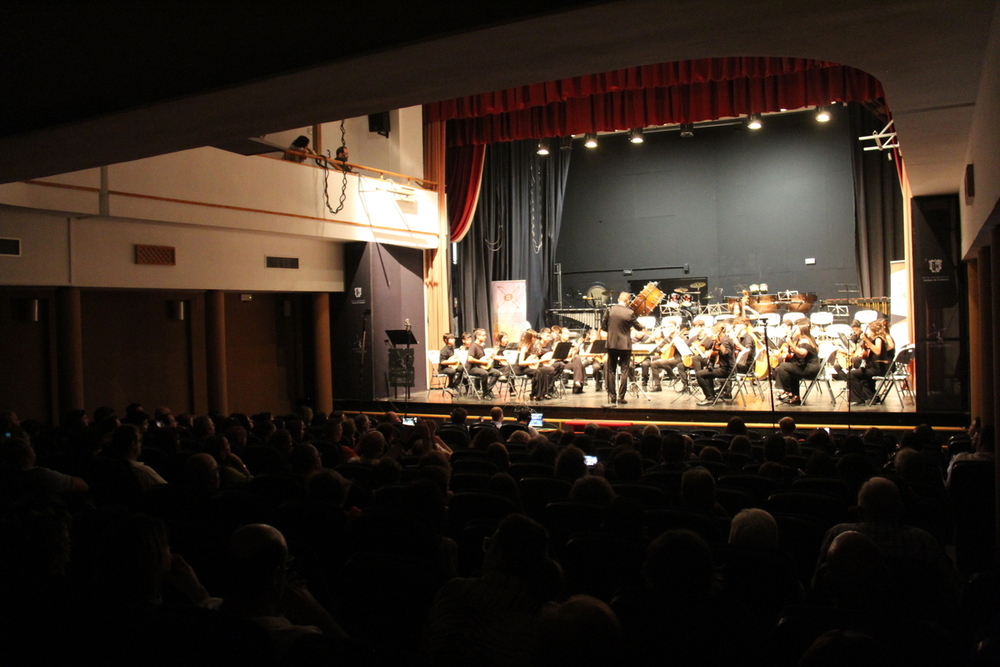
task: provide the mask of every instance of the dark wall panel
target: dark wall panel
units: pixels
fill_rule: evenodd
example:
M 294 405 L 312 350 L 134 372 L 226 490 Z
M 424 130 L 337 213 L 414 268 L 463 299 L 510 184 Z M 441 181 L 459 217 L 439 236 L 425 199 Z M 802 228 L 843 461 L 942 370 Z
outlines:
M 50 307 L 54 295 L 51 290 L 39 290 L 12 288 L 0 289 L 0 410 L 13 410 L 23 419 L 35 419 L 46 422 L 56 417 L 52 398 L 56 393 L 50 389 L 53 385 L 51 353 L 54 345 L 50 329 L 51 318 Z M 36 299 L 38 303 L 38 321 L 32 321 L 32 303 Z
M 190 356 L 190 318 L 177 319 L 174 305 L 177 295 L 153 291 L 82 290 L 81 295 L 84 389 L 87 410 L 109 405 L 121 411 L 131 402 L 141 402 L 149 412 L 159 405 L 169 406 L 176 414 L 192 409 L 192 386 Z
M 821 298 L 835 296 L 835 283 L 857 283 L 854 253 L 854 206 L 850 132 L 846 114 L 841 109 L 830 123 L 819 125 L 807 114 L 790 114 L 765 118 L 765 128 L 756 134 L 735 126 L 696 130 L 694 138 L 682 139 L 677 132 L 647 133 L 645 144 L 630 145 L 623 136 L 602 137 L 597 150 L 574 146 L 557 257 L 564 272 L 690 264 L 690 275 L 708 276 L 709 288 L 721 286 L 728 295 L 736 284 L 767 282 L 773 291 L 790 289 L 818 293 Z M 614 290 L 625 287 L 628 279 L 621 272 L 564 277 L 564 294 L 584 290 L 593 281 L 602 281 Z M 665 275 L 683 277 L 681 269 L 635 274 L 632 279 L 655 279 Z M 805 266 L 806 257 L 816 257 L 815 266 Z
M 240 292 L 225 294 L 227 363 L 227 381 L 230 411 L 250 414 L 266 410 L 280 415 L 291 411 L 299 394 L 300 380 L 296 326 L 299 296 L 274 293 L 255 293 L 250 300 L 242 300 Z

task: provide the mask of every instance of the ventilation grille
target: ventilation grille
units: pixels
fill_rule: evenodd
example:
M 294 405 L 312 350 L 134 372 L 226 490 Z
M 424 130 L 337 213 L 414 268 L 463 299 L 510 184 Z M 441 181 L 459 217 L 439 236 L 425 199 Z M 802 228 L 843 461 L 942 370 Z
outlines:
M 21 256 L 20 240 L 11 238 L 0 238 L 0 255 L 9 256 Z
M 266 264 L 267 268 L 295 269 L 299 269 L 299 259 L 296 257 L 282 257 L 266 256 Z
M 159 265 L 172 266 L 176 264 L 175 253 L 175 247 L 165 246 L 141 245 L 135 245 L 135 263 L 141 265 Z

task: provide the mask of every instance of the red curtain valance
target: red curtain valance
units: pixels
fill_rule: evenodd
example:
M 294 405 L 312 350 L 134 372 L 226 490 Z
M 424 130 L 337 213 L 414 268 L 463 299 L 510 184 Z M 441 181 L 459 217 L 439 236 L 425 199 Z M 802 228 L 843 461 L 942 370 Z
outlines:
M 694 122 L 831 103 L 870 100 L 884 97 L 879 80 L 851 67 L 821 61 L 787 58 L 718 58 L 645 66 L 521 87 L 424 105 L 425 121 L 448 120 L 447 142 L 450 146 L 488 143 L 689 122 Z

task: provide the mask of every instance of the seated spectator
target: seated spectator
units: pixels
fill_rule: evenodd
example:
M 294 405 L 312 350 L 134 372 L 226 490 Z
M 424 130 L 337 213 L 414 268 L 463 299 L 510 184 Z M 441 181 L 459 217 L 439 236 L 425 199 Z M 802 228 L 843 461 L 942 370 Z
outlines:
M 713 517 L 728 517 L 728 513 L 716 500 L 715 481 L 711 473 L 706 469 L 699 467 L 688 469 L 682 474 L 680 495 L 682 507 Z
M 36 457 L 33 447 L 27 440 L 16 438 L 7 438 L 0 443 L 0 492 L 4 501 L 25 500 L 52 501 L 63 499 L 75 494 L 81 494 L 89 490 L 88 484 L 81 478 L 68 475 L 35 465 Z
M 577 479 L 572 485 L 569 496 L 570 500 L 608 506 L 618 496 L 607 478 L 596 476 L 587 476 Z
M 143 490 L 147 490 L 159 484 L 166 484 L 165 480 L 151 468 L 138 460 L 142 451 L 141 434 L 138 428 L 133 425 L 126 424 L 118 427 L 115 431 L 107 454 L 114 459 L 127 461 L 135 479 Z
M 300 135 L 290 144 L 283 156 L 283 160 L 301 163 L 307 158 L 307 155 L 316 155 L 309 147 L 310 139 L 304 135 Z
M 748 436 L 748 430 L 744 421 L 741 416 L 732 416 L 729 421 L 723 432 L 726 434 Z
M 540 613 L 538 621 L 538 634 L 540 638 L 531 666 L 539 667 L 615 667 L 623 664 L 621 627 L 615 614 L 607 604 L 596 598 L 586 595 L 575 595 L 562 603 L 550 603 Z

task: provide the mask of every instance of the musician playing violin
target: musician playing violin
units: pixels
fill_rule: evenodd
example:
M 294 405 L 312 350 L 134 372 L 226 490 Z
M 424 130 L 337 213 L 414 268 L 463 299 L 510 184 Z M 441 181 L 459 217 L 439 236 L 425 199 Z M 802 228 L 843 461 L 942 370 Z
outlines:
M 715 325 L 706 347 L 710 353 L 706 367 L 696 373 L 697 380 L 704 393 L 705 397 L 698 405 L 709 405 L 715 401 L 715 379 L 728 377 L 732 371 L 735 361 L 734 342 L 725 332 L 725 323 L 720 323 Z
M 815 378 L 821 365 L 818 353 L 818 345 L 812 336 L 810 323 L 806 322 L 797 326 L 783 347 L 787 350 L 788 360 L 779 364 L 774 372 L 778 387 L 785 391 L 778 398 L 791 405 L 800 405 L 801 401 L 799 393 L 801 381 Z
M 855 404 L 864 404 L 873 398 L 875 394 L 875 377 L 884 375 L 888 369 L 893 359 L 895 350 L 895 343 L 883 320 L 875 320 L 869 326 L 869 333 L 862 334 L 860 343 L 863 350 L 864 361 L 861 368 L 852 369 L 848 374 L 848 385 L 850 389 L 850 400 Z

